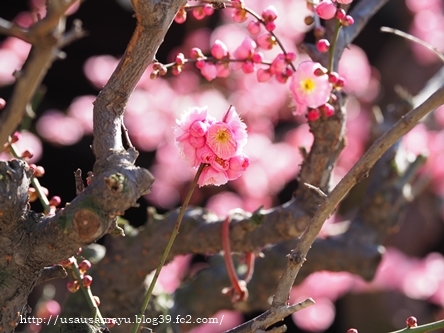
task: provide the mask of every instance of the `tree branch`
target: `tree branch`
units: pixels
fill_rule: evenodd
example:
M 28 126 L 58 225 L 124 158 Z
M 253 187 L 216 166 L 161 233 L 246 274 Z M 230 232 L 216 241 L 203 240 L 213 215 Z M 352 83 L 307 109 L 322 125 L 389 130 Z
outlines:
M 59 41 L 65 29 L 65 22 L 64 13 L 76 0 L 64 1 L 58 0 L 49 2 L 47 8 L 48 12 L 47 16 L 40 21 L 36 23 L 27 31 L 21 29 L 3 20 L 0 21 L 3 32 L 16 36 L 32 43 L 33 45 L 30 53 L 22 69 L 14 74 L 17 79 L 12 96 L 8 102 L 6 107 L 0 114 L 0 146 L 7 142 L 8 136 L 15 130 L 22 120 L 25 114 L 27 105 L 33 97 L 35 92 L 40 85 L 49 68 L 59 52 Z

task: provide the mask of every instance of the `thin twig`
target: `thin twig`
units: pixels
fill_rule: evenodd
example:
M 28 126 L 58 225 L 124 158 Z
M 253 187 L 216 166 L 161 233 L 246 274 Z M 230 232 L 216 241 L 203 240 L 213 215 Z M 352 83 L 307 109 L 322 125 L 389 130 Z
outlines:
M 327 197 L 327 194 L 326 194 L 319 188 L 310 184 L 306 183 L 304 183 L 305 186 L 313 190 L 318 193 L 321 197 Z
M 124 119 L 123 114 L 120 118 L 121 123 L 121 127 L 122 127 L 125 139 L 129 148 L 134 148 L 134 146 L 132 144 L 130 139 L 128 130 L 124 123 Z
M 224 332 L 225 333 L 247 333 L 264 331 L 265 330 L 272 325 L 282 320 L 286 317 L 311 305 L 315 304 L 313 299 L 309 298 L 301 302 L 294 304 L 290 306 L 284 305 L 271 309 L 265 312 L 257 317 L 234 328 Z
M 75 180 L 76 194 L 77 195 L 78 195 L 83 192 L 85 187 L 84 188 L 84 183 L 82 177 L 82 173 L 81 169 L 77 169 L 74 173 Z
M 400 30 L 388 27 L 382 27 L 380 28 L 381 32 L 391 33 L 409 40 L 421 45 L 425 47 L 437 55 L 440 59 L 440 60 L 444 62 L 444 56 L 437 48 L 430 44 L 410 34 L 404 32 Z

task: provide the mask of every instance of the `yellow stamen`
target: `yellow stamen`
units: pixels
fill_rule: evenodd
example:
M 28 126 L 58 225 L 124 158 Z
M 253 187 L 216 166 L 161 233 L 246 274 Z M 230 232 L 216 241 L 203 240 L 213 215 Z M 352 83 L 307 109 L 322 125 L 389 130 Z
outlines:
M 221 143 L 225 143 L 229 141 L 230 139 L 230 134 L 227 129 L 221 129 L 217 131 L 216 136 L 216 140 Z
M 302 80 L 300 84 L 302 90 L 307 94 L 312 93 L 315 89 L 316 84 L 315 83 L 313 79 L 307 78 L 309 79 Z

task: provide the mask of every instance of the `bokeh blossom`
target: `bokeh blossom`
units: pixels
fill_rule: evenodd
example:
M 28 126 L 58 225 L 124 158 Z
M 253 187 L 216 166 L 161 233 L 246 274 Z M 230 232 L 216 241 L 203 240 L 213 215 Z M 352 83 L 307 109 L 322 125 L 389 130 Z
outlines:
M 177 124 L 174 131 L 175 143 L 179 148 L 182 156 L 186 163 L 195 168 L 202 164 L 205 164 L 198 181 L 199 186 L 211 185 L 221 185 L 227 183 L 227 181 L 237 179 L 246 170 L 249 165 L 249 159 L 242 152 L 247 140 L 246 126 L 232 106 L 224 116 L 222 121 L 216 121 L 213 117 L 209 116 L 206 107 L 202 108 L 195 107 L 190 109 L 182 115 L 181 120 L 176 120 Z
M 314 73 L 318 71 L 328 72 L 320 64 L 310 61 L 305 61 L 300 64 L 296 72 L 291 76 L 290 89 L 297 107 L 296 114 L 302 114 L 306 111 L 307 107 L 316 108 L 325 104 L 329 100 L 332 88 L 331 84 L 328 79 L 328 75 L 318 75 Z

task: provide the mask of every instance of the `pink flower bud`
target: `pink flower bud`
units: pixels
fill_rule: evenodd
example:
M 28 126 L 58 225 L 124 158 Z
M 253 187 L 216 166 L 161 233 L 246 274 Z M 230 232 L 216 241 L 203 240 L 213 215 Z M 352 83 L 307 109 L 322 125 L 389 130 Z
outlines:
M 84 275 L 83 279 L 82 280 L 82 285 L 87 288 L 88 287 L 90 287 L 92 283 L 93 279 L 90 275 Z
M 203 7 L 196 7 L 198 8 L 194 8 L 192 12 L 193 16 L 198 20 L 202 20 L 206 15 L 204 10 Z
M 283 72 L 287 66 L 287 61 L 285 56 L 282 52 L 280 55 L 279 53 L 273 61 L 272 60 L 272 65 L 270 66 L 270 70 L 272 74 L 278 74 Z
M 206 4 L 203 8 L 205 15 L 208 16 L 212 15 L 214 13 L 214 9 L 212 5 L 208 4 Z
M 0 110 L 2 110 L 6 105 L 6 101 L 2 98 L 0 98 Z
M 79 290 L 80 286 L 77 280 L 73 281 L 69 281 L 67 284 L 67 288 L 69 292 L 74 293 Z
M 242 67 L 243 72 L 246 74 L 248 74 L 254 72 L 254 63 L 250 61 L 247 61 L 243 63 L 241 69 Z
M 207 123 L 202 121 L 197 120 L 193 122 L 193 123 L 190 127 L 190 134 L 193 136 L 197 137 L 201 137 L 205 135 L 207 131 L 208 127 Z
M 287 82 L 288 78 L 288 76 L 287 76 L 282 73 L 279 73 L 275 75 L 275 78 L 277 82 L 284 84 Z
M 179 75 L 182 71 L 182 66 L 176 66 L 176 65 L 172 67 L 171 70 L 172 74 L 175 75 Z
M 175 56 L 175 60 L 174 62 L 178 65 L 183 65 L 185 62 L 185 57 L 183 53 L 179 53 Z
M 196 61 L 195 65 L 197 66 L 195 67 L 202 70 L 205 66 L 206 64 L 205 60 L 199 60 L 197 61 Z
M 240 23 L 245 22 L 247 18 L 247 14 L 248 14 L 246 10 L 242 9 L 237 9 L 233 11 L 232 17 L 235 22 Z
M 329 51 L 330 44 L 328 40 L 326 39 L 320 39 L 316 44 L 318 51 L 322 53 L 325 53 Z
M 320 117 L 320 113 L 318 109 L 310 109 L 307 113 L 307 117 L 308 121 L 312 122 L 318 120 Z
M 341 20 L 345 19 L 346 13 L 344 9 L 340 8 L 338 8 L 336 12 L 336 18 L 339 20 Z
M 248 25 L 248 31 L 252 34 L 254 35 L 259 33 L 260 31 L 260 27 L 261 27 L 259 22 L 255 21 L 251 21 Z
M 11 143 L 15 143 L 20 140 L 21 136 L 21 133 L 17 131 L 13 133 L 11 137 Z M 1 110 L 1 106 L 0 108 Z
M 265 25 L 266 30 L 270 32 L 274 31 L 276 28 L 276 26 L 274 22 L 267 22 Z
M 332 1 L 328 0 L 324 0 L 317 5 L 315 10 L 319 17 L 325 20 L 328 20 L 334 18 L 336 13 L 336 6 Z
M 334 107 L 331 104 L 327 103 L 325 104 L 320 106 L 319 109 L 326 117 L 330 117 L 334 115 L 335 113 Z
M 227 171 L 227 175 L 229 180 L 234 180 L 240 177 L 245 170 L 249 167 L 250 163 L 249 159 L 247 156 L 243 155 L 239 155 L 232 157 L 229 161 L 229 167 Z
M 204 55 L 200 48 L 195 47 L 190 50 L 190 58 L 194 59 L 203 58 L 204 56 Z
M 49 200 L 49 204 L 52 206 L 58 207 L 61 203 L 61 198 L 58 196 L 54 196 Z
M 407 327 L 411 328 L 413 327 L 417 327 L 417 321 L 416 317 L 411 316 L 409 317 L 408 317 L 406 321 Z
M 338 81 L 339 77 L 339 74 L 335 72 L 331 72 L 327 75 L 329 75 L 329 82 L 333 84 L 334 84 Z
M 345 83 L 345 79 L 343 77 L 339 77 L 335 84 L 335 88 L 340 89 L 344 87 L 346 82 Z
M 159 70 L 159 75 L 163 76 L 167 74 L 168 70 L 166 66 L 165 65 L 161 65 L 161 66 Z
M 291 62 L 295 60 L 296 58 L 296 53 L 292 52 L 288 52 L 286 56 L 286 58 L 287 62 Z
M 318 76 L 322 76 L 326 74 L 327 74 L 327 70 L 323 67 L 317 67 L 314 71 L 313 73 L 314 75 L 320 77 Z
M 262 13 L 262 18 L 263 18 L 265 22 L 270 22 L 276 20 L 277 16 L 277 11 L 274 5 L 269 5 Z
M 178 12 L 175 17 L 174 20 L 176 23 L 181 24 L 185 22 L 187 17 L 187 13 L 184 8 L 183 6 Z
M 201 70 L 201 73 L 203 77 L 209 81 L 210 81 L 214 80 L 217 76 L 217 69 L 214 63 L 206 63 L 205 64 Z
M 252 57 L 253 64 L 254 63 L 262 63 L 263 59 L 263 54 L 260 52 L 255 52 Z
M 90 261 L 85 259 L 86 260 L 84 260 L 78 264 L 79 269 L 81 272 L 85 272 L 89 269 L 90 269 L 92 265 L 91 265 Z
M 273 75 L 269 69 L 263 70 L 265 69 L 258 69 L 257 74 L 257 78 L 258 82 L 265 82 L 269 80 L 272 76 Z
M 213 56 L 215 58 L 219 60 L 227 56 L 228 54 L 228 49 L 226 45 L 222 42 L 220 40 L 216 40 L 214 44 L 211 49 L 211 53 Z
M 354 24 L 354 20 L 352 16 L 348 15 L 346 15 L 345 19 L 340 22 L 345 26 L 350 26 Z
M 70 267 L 74 264 L 75 260 L 74 257 L 71 257 L 62 261 L 61 262 L 60 264 L 65 268 L 72 268 Z

